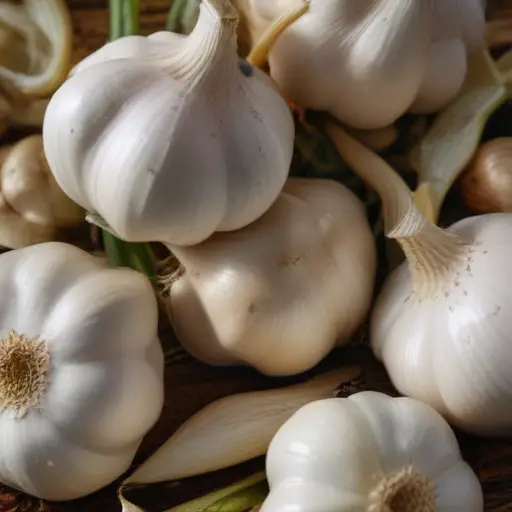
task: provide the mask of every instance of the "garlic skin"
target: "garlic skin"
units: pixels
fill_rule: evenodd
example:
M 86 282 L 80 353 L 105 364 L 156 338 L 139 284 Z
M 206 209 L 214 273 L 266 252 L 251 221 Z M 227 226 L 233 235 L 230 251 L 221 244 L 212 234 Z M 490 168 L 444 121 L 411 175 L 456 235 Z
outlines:
M 512 137 L 503 137 L 486 142 L 479 147 L 465 172 L 460 178 L 460 188 L 468 206 L 473 210 L 481 213 L 512 212 Z
M 482 42 L 485 22 L 484 11 L 481 0 L 435 0 L 424 2 L 413 0 L 311 0 L 309 12 L 285 31 L 271 50 L 269 60 L 271 75 L 284 95 L 302 107 L 328 112 L 349 126 L 362 129 L 381 128 L 393 123 L 408 110 L 417 113 L 435 112 L 455 98 L 465 79 L 468 55 Z
M 43 130 L 45 152 L 56 180 L 67 195 L 90 212 L 99 214 L 121 238 L 130 241 L 158 241 L 180 245 L 192 245 L 203 241 L 217 231 L 230 231 L 244 227 L 261 216 L 277 198 L 286 180 L 293 153 L 294 123 L 290 109 L 268 76 L 238 58 L 236 45 L 237 13 L 227 0 L 203 0 L 198 21 L 189 37 L 161 31 L 148 37 L 132 36 L 113 41 L 80 63 L 51 100 L 46 113 Z
M 3 147 L 0 151 L 0 245 L 11 248 L 18 248 L 33 244 L 51 240 L 56 236 L 59 228 L 75 226 L 84 221 L 84 211 L 63 193 L 53 178 L 44 155 L 42 137 L 37 134 L 21 140 L 13 146 Z
M 395 387 L 402 393 L 429 404 L 460 429 L 484 436 L 510 436 L 512 432 L 512 392 L 507 386 L 512 359 L 510 344 L 510 321 L 512 310 L 509 281 L 503 271 L 509 267 L 512 250 L 512 215 L 504 213 L 471 217 L 458 222 L 449 228 L 448 232 L 457 234 L 462 245 L 457 248 L 444 243 L 445 260 L 444 268 L 430 268 L 423 262 L 417 264 L 425 274 L 419 277 L 429 288 L 422 290 L 413 288 L 413 277 L 408 265 L 404 263 L 390 275 L 372 311 L 370 337 L 375 356 L 383 361 Z
M 70 13 L 65 0 L 22 0 L 18 3 L 4 2 L 0 3 L 0 83 L 5 82 L 19 91 L 26 97 L 35 98 L 47 96 L 53 93 L 65 79 L 71 67 L 71 60 L 73 33 Z
M 449 426 L 438 413 L 423 403 L 407 398 L 392 398 L 380 393 L 368 391 L 354 394 L 347 398 L 334 398 L 313 402 L 300 409 L 281 428 L 273 439 L 267 452 L 266 469 L 271 492 L 259 511 L 264 512 L 281 512 L 288 509 L 297 512 L 335 511 L 344 512 L 400 512 L 425 511 L 448 512 L 456 511 L 483 512 L 483 499 L 481 487 L 476 476 L 467 463 L 462 460 L 456 438 Z
M 230 233 L 217 234 L 198 246 L 185 248 L 169 246 L 186 271 L 171 285 L 168 306 L 169 316 L 180 342 L 192 355 L 210 364 L 219 365 L 247 364 L 268 375 L 281 376 L 301 373 L 313 367 L 338 344 L 346 343 L 364 321 L 371 303 L 376 267 L 376 254 L 372 232 L 362 203 L 351 191 L 334 181 L 290 178 L 279 198 L 264 216 L 244 229 Z
M 5 291 L 0 302 L 0 482 L 42 499 L 64 501 L 87 495 L 112 482 L 128 469 L 143 437 L 159 417 L 163 404 L 163 355 L 157 335 L 158 308 L 151 284 L 142 274 L 128 269 L 111 269 L 100 259 L 70 245 L 50 242 L 6 253 L 0 256 L 0 286 Z

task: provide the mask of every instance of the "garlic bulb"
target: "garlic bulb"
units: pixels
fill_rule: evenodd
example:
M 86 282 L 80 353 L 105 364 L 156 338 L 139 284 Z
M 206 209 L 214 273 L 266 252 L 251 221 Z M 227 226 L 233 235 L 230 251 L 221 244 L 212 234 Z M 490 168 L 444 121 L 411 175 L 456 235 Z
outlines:
M 329 131 L 344 160 L 379 192 L 383 203 L 387 236 L 396 239 L 408 259 L 389 276 L 372 312 L 370 339 L 375 356 L 383 361 L 394 385 L 401 393 L 428 403 L 458 428 L 474 433 L 491 436 L 510 436 L 512 432 L 512 391 L 508 385 L 512 356 L 510 320 L 512 313 L 511 283 L 506 272 L 512 257 L 512 215 L 505 213 L 488 214 L 464 219 L 444 230 L 427 221 L 415 207 L 410 191 L 400 177 L 380 158 L 338 128 L 331 126 Z
M 0 482 L 44 499 L 61 501 L 77 498 L 93 492 L 113 481 L 128 469 L 142 439 L 158 418 L 163 405 L 163 356 L 157 335 L 158 309 L 151 285 L 143 275 L 128 269 L 110 269 L 101 260 L 73 246 L 54 241 L 6 253 L 0 256 L 0 286 L 5 292 L 0 300 L 0 464 Z
M 71 201 L 57 185 L 48 167 L 43 151 L 42 137 L 38 134 L 21 140 L 13 146 L 2 148 L 0 158 L 0 245 L 11 248 L 17 248 L 49 240 L 55 237 L 59 228 L 76 225 L 84 220 L 84 211 Z
M 168 301 L 169 314 L 179 340 L 191 354 L 208 363 L 217 365 L 246 364 L 253 366 L 263 373 L 276 376 L 298 374 L 313 367 L 339 343 L 346 343 L 364 321 L 371 302 L 376 266 L 376 254 L 373 237 L 362 203 L 344 186 L 333 181 L 290 178 L 276 203 L 260 219 L 237 232 L 217 234 L 201 244 L 191 247 L 169 246 L 184 267 L 172 284 Z
M 18 2 L 5 1 L 0 3 L 0 82 L 8 82 L 24 95 L 38 97 L 49 95 L 63 82 L 71 67 L 72 35 L 73 35 L 69 10 L 64 0 L 22 0 Z
M 311 0 L 310 11 L 285 31 L 271 50 L 269 62 L 272 76 L 284 94 L 300 106 L 329 112 L 342 122 L 352 127 L 365 129 L 386 127 L 409 110 L 419 113 L 434 112 L 450 102 L 455 97 L 463 82 L 466 72 L 468 54 L 482 42 L 484 27 L 484 11 L 480 0 L 433 0 L 428 2 L 413 0 Z
M 478 479 L 467 463 L 462 460 L 456 437 L 442 417 L 427 405 L 409 398 L 392 398 L 380 393 L 367 391 L 354 394 L 347 398 L 334 398 L 313 402 L 300 409 L 281 428 L 271 442 L 266 459 L 267 476 L 270 486 L 270 493 L 259 512 L 281 512 L 285 510 L 297 512 L 327 511 L 348 512 L 483 512 L 483 495 Z
M 462 176 L 460 182 L 462 193 L 469 207 L 475 211 L 483 213 L 502 212 L 512 212 L 512 137 L 502 137 L 482 144 L 477 151 L 466 171 Z
M 45 151 L 55 178 L 66 194 L 89 211 L 100 215 L 122 239 L 132 241 L 159 241 L 180 245 L 196 244 L 211 236 L 213 232 L 239 229 L 260 217 L 277 198 L 285 182 L 293 154 L 294 124 L 290 109 L 268 76 L 239 58 L 236 51 L 236 35 L 238 16 L 228 0 L 203 0 L 198 21 L 189 37 L 162 31 L 148 37 L 132 36 L 113 41 L 82 61 L 52 99 L 46 113 L 43 131 Z

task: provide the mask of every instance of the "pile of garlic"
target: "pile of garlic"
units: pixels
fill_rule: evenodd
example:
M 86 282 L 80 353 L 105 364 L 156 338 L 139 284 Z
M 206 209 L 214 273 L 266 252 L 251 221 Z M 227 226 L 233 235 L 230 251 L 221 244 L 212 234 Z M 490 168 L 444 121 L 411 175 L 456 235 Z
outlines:
M 0 482 L 45 499 L 68 500 L 89 494 L 114 481 L 128 469 L 144 436 L 158 420 L 164 401 L 163 356 L 157 332 L 158 306 L 150 280 L 133 270 L 110 268 L 108 263 L 67 244 L 41 243 L 21 249 L 16 248 L 49 238 L 49 230 L 89 213 L 122 242 L 158 242 L 166 246 L 176 263 L 165 277 L 164 308 L 183 347 L 195 358 L 215 366 L 245 365 L 274 378 L 301 374 L 315 367 L 335 348 L 348 343 L 371 314 L 370 343 L 397 390 L 410 398 L 393 398 L 377 393 L 357 393 L 345 399 L 332 396 L 342 382 L 350 386 L 361 371 L 350 366 L 293 386 L 230 397 L 215 402 L 187 420 L 152 457 L 126 479 L 119 493 L 124 511 L 141 511 L 124 495 L 124 487 L 187 478 L 225 468 L 267 453 L 268 497 L 255 505 L 263 512 L 319 510 L 409 512 L 483 511 L 482 491 L 476 475 L 462 459 L 451 425 L 484 436 L 512 435 L 512 394 L 507 387 L 512 351 L 508 350 L 509 282 L 499 271 L 512 255 L 512 222 L 508 213 L 469 218 L 444 231 L 421 214 L 407 185 L 376 152 L 388 148 L 399 137 L 394 123 L 406 112 L 433 113 L 467 93 L 465 79 L 474 56 L 491 59 L 482 49 L 485 3 L 480 0 L 357 0 L 283 0 L 202 0 L 194 28 L 187 36 L 170 32 L 126 36 L 108 43 L 78 64 L 51 98 L 44 115 L 43 134 L 15 145 L 0 170 L 2 206 L 16 228 L 8 245 L 17 249 L 0 256 L 0 274 L 6 293 L 0 307 Z M 381 195 L 387 237 L 398 241 L 408 260 L 390 276 L 373 306 L 377 259 L 375 240 L 362 201 L 337 180 L 289 177 L 296 135 L 293 109 L 326 111 L 332 115 L 326 129 L 344 161 Z M 26 180 L 10 180 L 16 156 L 27 146 L 39 150 L 41 169 L 27 166 Z M 238 7 L 249 21 L 254 47 L 245 61 L 237 52 Z M 8 76 L 27 97 L 38 82 L 0 68 L 0 82 Z M 508 92 L 503 67 L 488 100 L 496 106 Z M 205 510 L 209 498 L 173 511 Z M 55 76 L 60 60 L 40 59 Z M 25 0 L 26 13 L 38 13 L 32 0 Z M 269 75 L 261 69 L 268 59 Z

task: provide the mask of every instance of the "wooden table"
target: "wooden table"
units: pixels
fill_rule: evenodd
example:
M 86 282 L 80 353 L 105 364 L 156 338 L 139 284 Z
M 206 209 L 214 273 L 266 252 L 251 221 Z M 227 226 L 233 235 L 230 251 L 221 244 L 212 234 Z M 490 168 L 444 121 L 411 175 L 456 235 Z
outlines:
M 357 344 L 334 353 L 310 374 L 290 379 L 272 379 L 262 376 L 247 368 L 235 368 L 219 369 L 200 364 L 187 357 L 177 364 L 167 365 L 166 378 L 166 401 L 162 418 L 144 442 L 134 464 L 140 463 L 171 435 L 174 430 L 187 418 L 213 400 L 232 393 L 274 387 L 299 381 L 326 369 L 350 363 L 361 364 L 364 370 L 364 378 L 356 384 L 357 389 L 371 389 L 394 393 L 382 367 L 374 361 L 368 348 L 363 344 Z M 460 434 L 459 439 L 464 456 L 471 465 L 481 481 L 485 495 L 485 512 L 512 512 L 512 441 L 483 440 Z M 134 500 L 150 512 L 160 510 L 241 478 L 263 468 L 263 460 L 257 460 L 236 468 L 183 482 L 169 489 L 168 485 L 156 486 L 133 493 Z M 105 489 L 84 499 L 62 504 L 45 503 L 0 486 L 0 512 L 117 512 L 121 510 L 116 494 L 119 483 L 115 483 Z M 75 63 L 108 40 L 108 17 L 105 0 L 68 0 L 72 10 L 75 33 Z M 169 0 L 141 0 L 141 27 L 146 34 L 163 28 L 169 7 Z M 166 320 L 162 318 L 162 337 L 165 347 L 171 347 L 175 342 Z M 508 0 L 499 0 L 493 3 L 507 5 Z

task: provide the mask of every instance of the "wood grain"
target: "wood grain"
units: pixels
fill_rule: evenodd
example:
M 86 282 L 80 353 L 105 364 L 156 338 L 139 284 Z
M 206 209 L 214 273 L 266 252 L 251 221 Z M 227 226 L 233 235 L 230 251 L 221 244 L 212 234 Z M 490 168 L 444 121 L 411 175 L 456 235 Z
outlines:
M 264 377 L 247 368 L 216 368 L 205 366 L 187 357 L 178 364 L 166 364 L 166 402 L 161 419 L 145 441 L 134 463 L 138 464 L 162 444 L 184 420 L 213 400 L 233 393 L 280 386 L 302 380 L 327 369 L 350 363 L 362 364 L 365 378 L 342 390 L 346 394 L 363 389 L 372 389 L 395 394 L 393 389 L 383 369 L 372 357 L 368 348 L 362 343 L 335 352 L 310 374 L 291 379 L 272 379 Z M 512 441 L 483 440 L 458 433 L 462 452 L 479 477 L 485 493 L 485 512 L 512 512 Z M 153 486 L 133 493 L 134 499 L 151 512 L 163 509 L 244 476 L 263 467 L 263 460 L 257 460 L 239 467 L 172 485 Z M 116 493 L 119 481 L 84 499 L 62 504 L 46 503 L 0 486 L 0 512 L 119 512 L 121 508 L 118 503 Z M 74 62 L 78 61 L 103 44 L 108 38 L 107 0 L 69 0 L 75 32 L 74 47 Z M 141 27 L 145 34 L 164 28 L 170 0 L 141 0 Z M 162 317 L 161 336 L 165 347 L 169 348 L 176 344 L 168 323 Z M 491 2 L 491 11 L 496 13 L 498 4 L 507 5 L 509 0 Z

